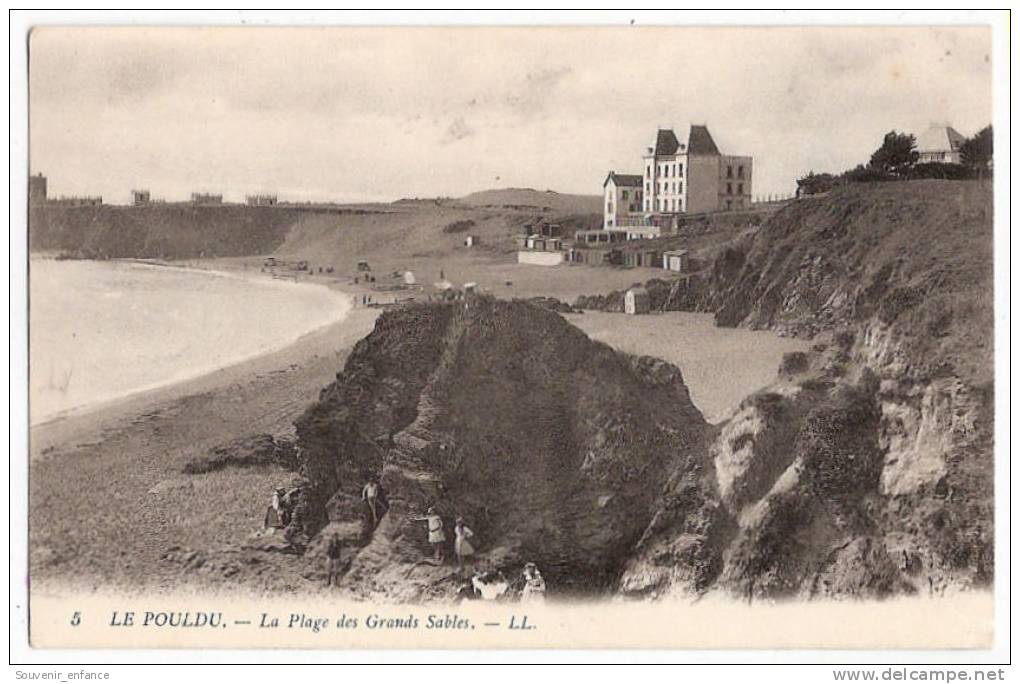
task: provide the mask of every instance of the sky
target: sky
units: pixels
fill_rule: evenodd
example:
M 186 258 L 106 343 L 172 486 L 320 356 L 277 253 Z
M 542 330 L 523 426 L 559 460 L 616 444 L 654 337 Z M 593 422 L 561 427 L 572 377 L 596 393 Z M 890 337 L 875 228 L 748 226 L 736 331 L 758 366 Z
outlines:
M 293 201 L 389 201 L 405 197 L 460 196 L 483 189 L 514 186 L 598 195 L 607 172 L 641 173 L 643 153 L 659 127 L 672 127 L 683 140 L 690 124 L 707 124 L 722 153 L 754 155 L 754 194 L 789 194 L 807 171 L 839 171 L 866 161 L 889 129 L 921 134 L 932 124 L 950 124 L 967 137 L 992 121 L 991 31 L 987 28 L 921 27 L 876 28 L 772 27 L 740 28 L 641 27 L 585 28 L 107 28 L 43 27 L 30 35 L 30 168 L 48 176 L 50 195 L 101 194 L 108 203 L 128 203 L 131 188 L 148 188 L 154 198 L 185 200 L 192 191 L 220 192 L 231 202 L 253 192 L 272 192 Z

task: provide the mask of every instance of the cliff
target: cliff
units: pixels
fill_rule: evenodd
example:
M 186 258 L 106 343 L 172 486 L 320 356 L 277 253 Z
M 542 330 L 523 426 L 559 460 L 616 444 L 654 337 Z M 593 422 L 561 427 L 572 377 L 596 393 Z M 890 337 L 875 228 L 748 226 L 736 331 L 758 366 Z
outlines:
M 196 206 L 185 203 L 134 207 L 115 206 L 73 207 L 54 205 L 32 206 L 29 212 L 29 246 L 32 251 L 44 250 L 57 251 L 79 258 L 152 258 L 175 259 L 269 254 L 281 245 L 289 231 L 307 212 L 276 207 L 216 206 Z
M 481 238 L 481 251 L 508 252 L 515 249 L 514 236 L 536 221 L 546 220 L 561 224 L 567 232 L 601 226 L 600 198 L 527 190 L 492 190 L 455 200 L 407 200 L 389 204 L 341 205 L 280 205 L 269 207 L 175 203 L 126 206 L 71 207 L 54 204 L 32 205 L 29 210 L 29 246 L 32 251 L 55 251 L 79 258 L 142 258 L 187 259 L 206 257 L 256 256 L 274 253 L 290 258 L 353 266 L 352 259 L 400 260 L 417 256 L 448 255 L 462 247 L 466 233 Z
M 907 592 L 935 593 L 990 584 L 993 573 L 993 353 L 991 191 L 981 184 L 929 181 L 840 189 L 826 197 L 797 202 L 780 211 L 742 245 L 720 254 L 713 266 L 688 283 L 660 281 L 651 288 L 658 307 L 715 310 L 718 324 L 768 329 L 816 339 L 813 353 L 789 359 L 777 384 L 749 399 L 724 424 L 711 450 L 717 488 L 693 516 L 659 513 L 622 578 L 621 589 L 638 594 L 697 594 L 707 583 L 692 582 L 687 564 L 663 563 L 664 553 L 689 542 L 693 533 L 711 552 L 693 567 L 712 567 L 713 585 L 742 597 L 882 596 Z

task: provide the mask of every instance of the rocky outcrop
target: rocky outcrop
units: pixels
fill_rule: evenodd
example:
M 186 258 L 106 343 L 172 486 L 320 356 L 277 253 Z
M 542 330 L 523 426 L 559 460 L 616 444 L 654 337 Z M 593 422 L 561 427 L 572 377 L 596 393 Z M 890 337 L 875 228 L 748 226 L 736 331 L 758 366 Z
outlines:
M 188 461 L 182 469 L 185 474 L 197 474 L 217 471 L 229 467 L 249 467 L 259 465 L 277 465 L 287 470 L 292 470 L 298 465 L 297 456 L 292 443 L 285 439 L 277 439 L 272 435 L 263 433 L 243 437 L 215 447 L 207 454 L 203 454 Z
M 535 561 L 560 592 L 588 595 L 614 587 L 623 565 L 654 514 L 668 472 L 703 470 L 708 426 L 691 401 L 678 368 L 656 359 L 631 357 L 591 340 L 556 313 L 525 303 L 473 297 L 462 303 L 413 306 L 382 315 L 373 333 L 357 345 L 342 373 L 297 423 L 305 476 L 313 483 L 310 520 L 344 530 L 350 543 L 361 545 L 352 560 L 345 585 L 355 595 L 394 599 L 418 599 L 451 595 L 460 587 L 450 571 L 424 562 L 430 555 L 423 523 L 413 519 L 433 505 L 447 522 L 449 539 L 454 518 L 462 515 L 477 535 L 480 568 L 504 570 L 511 577 L 527 561 Z M 363 482 L 378 477 L 390 506 L 374 530 L 359 496 Z

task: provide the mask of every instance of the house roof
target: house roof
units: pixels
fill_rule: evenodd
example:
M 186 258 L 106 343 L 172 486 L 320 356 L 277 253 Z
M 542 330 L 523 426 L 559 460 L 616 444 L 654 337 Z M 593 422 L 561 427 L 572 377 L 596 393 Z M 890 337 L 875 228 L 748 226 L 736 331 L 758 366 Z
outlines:
M 675 155 L 679 147 L 679 142 L 673 130 L 671 129 L 658 129 L 654 153 L 657 156 Z
M 917 150 L 922 152 L 929 151 L 955 151 L 959 150 L 965 139 L 960 133 L 950 126 L 933 126 L 917 139 Z
M 607 177 L 603 185 L 605 187 L 611 180 L 619 187 L 641 187 L 643 183 L 643 178 L 641 175 L 627 174 L 618 174 L 611 171 Z
M 692 125 L 690 129 L 688 143 L 688 153 L 692 155 L 719 155 L 720 152 L 710 134 L 706 125 Z

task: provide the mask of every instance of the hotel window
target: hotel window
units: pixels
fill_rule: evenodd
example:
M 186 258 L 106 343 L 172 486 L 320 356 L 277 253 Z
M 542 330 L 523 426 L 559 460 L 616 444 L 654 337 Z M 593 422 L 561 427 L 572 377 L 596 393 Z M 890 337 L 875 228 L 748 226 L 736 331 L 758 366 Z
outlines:
M 744 168 L 741 164 L 741 166 L 738 166 L 738 178 L 744 178 Z
M 622 198 L 623 200 L 627 200 L 628 198 L 628 191 L 624 190 L 623 192 L 622 190 Z
M 683 164 L 678 164 L 678 175 L 681 176 L 683 175 Z
M 732 178 L 733 176 L 733 167 L 728 165 L 727 170 L 727 178 Z
M 649 192 L 650 192 L 650 182 L 646 181 L 645 185 L 645 189 L 646 193 Z
M 678 193 L 682 194 L 683 191 L 682 186 L 682 181 L 680 181 L 678 185 Z
M 727 183 L 726 186 L 726 190 L 727 194 L 732 194 L 732 185 L 731 183 Z
M 743 184 L 739 183 L 737 187 L 737 194 L 739 195 L 743 195 Z

